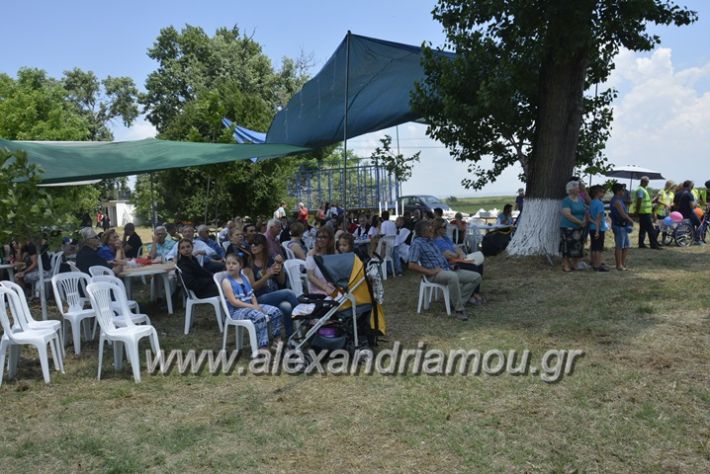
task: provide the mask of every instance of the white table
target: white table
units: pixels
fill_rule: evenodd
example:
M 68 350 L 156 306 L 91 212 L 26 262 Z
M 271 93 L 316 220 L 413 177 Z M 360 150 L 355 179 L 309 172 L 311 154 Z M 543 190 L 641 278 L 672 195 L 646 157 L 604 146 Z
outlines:
M 0 270 L 4 269 L 8 271 L 10 281 L 14 281 L 14 274 L 15 264 L 0 264 Z
M 166 301 L 169 314 L 174 314 L 172 302 L 172 296 L 170 286 L 169 277 L 170 273 L 175 269 L 175 264 L 171 262 L 167 263 L 155 264 L 125 269 L 123 273 L 120 276 L 124 279 L 126 286 L 126 292 L 129 299 L 131 298 L 132 282 L 133 278 L 148 276 L 157 276 L 162 277 L 163 281 Z

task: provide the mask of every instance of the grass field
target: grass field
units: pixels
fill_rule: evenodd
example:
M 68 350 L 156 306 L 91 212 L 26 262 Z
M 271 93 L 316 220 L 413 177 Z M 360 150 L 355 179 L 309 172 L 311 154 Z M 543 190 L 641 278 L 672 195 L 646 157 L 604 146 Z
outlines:
M 515 204 L 515 196 L 492 196 L 488 197 L 479 197 L 457 198 L 457 202 L 450 204 L 450 206 L 453 210 L 471 214 L 475 214 L 479 209 L 490 210 L 495 209 L 502 210 L 505 204 Z
M 420 340 L 432 349 L 531 350 L 533 366 L 549 349 L 577 349 L 585 351 L 572 374 L 553 384 L 543 382 L 539 375 L 457 376 L 208 375 L 148 375 L 144 370 L 142 384 L 134 384 L 128 367 L 114 373 L 110 349 L 105 353 L 103 380 L 96 381 L 97 342 L 86 343 L 79 358 L 68 351 L 65 375 L 52 373 L 52 385 L 44 385 L 33 351 L 24 350 L 17 378 L 0 386 L 2 409 L 0 436 L 0 464 L 3 472 L 177 472 L 357 472 L 710 472 L 710 347 L 709 250 L 697 247 L 688 249 L 632 250 L 629 273 L 564 272 L 537 260 L 518 261 L 503 256 L 487 259 L 483 292 L 489 303 L 474 310 L 472 319 L 463 323 L 446 316 L 441 301 L 419 316 L 415 311 L 419 278 L 412 274 L 387 281 L 385 310 L 389 328 L 384 350 L 396 342 L 413 349 Z M 196 326 L 188 337 L 182 334 L 183 313 L 170 316 L 158 305 L 146 302 L 142 306 L 158 329 L 162 349 L 219 349 L 222 340 L 209 310 L 199 308 Z

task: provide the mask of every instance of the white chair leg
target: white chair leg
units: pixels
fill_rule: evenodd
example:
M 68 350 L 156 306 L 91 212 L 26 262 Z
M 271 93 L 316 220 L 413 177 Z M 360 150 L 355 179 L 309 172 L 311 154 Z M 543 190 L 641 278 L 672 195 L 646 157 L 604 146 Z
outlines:
M 2 383 L 4 372 L 6 356 L 7 349 L 9 344 L 9 341 L 3 340 L 0 343 L 0 385 L 1 387 Z
M 425 290 L 426 292 L 426 287 L 421 284 L 420 283 L 418 303 L 417 312 L 419 315 L 421 312 L 424 296 Z
M 126 344 L 126 353 L 130 363 L 132 370 L 135 382 L 140 383 L 141 382 L 140 369 L 140 361 L 138 351 L 138 341 L 134 341 L 136 344 Z
M 55 368 L 56 371 L 60 371 L 60 363 L 57 348 L 55 344 L 56 338 L 56 336 L 51 339 L 48 342 L 52 356 L 53 361 Z
M 65 339 L 63 328 L 63 321 L 62 323 L 62 327 L 60 327 L 57 331 L 57 337 L 60 349 L 61 349 L 62 358 L 66 356 L 65 345 Z
M 221 303 L 212 303 L 212 307 L 213 306 L 215 311 L 215 315 L 220 333 L 224 332 L 223 331 L 223 326 L 221 310 Z
M 159 342 L 157 332 L 154 328 L 149 337 L 150 342 L 152 350 L 156 357 L 159 356 L 160 350 Z
M 122 369 L 123 365 L 123 360 L 124 356 L 125 346 L 124 342 L 117 340 L 113 341 L 114 351 L 114 369 L 118 371 Z
M 247 328 L 247 330 L 249 335 L 251 351 L 251 356 L 252 358 L 256 358 L 258 354 L 258 350 L 259 348 L 257 342 L 256 332 L 254 327 L 252 326 L 253 327 Z
M 444 300 L 446 308 L 447 315 L 451 317 L 451 314 L 450 293 L 448 289 L 444 290 L 443 289 Z
M 225 325 L 223 335 L 223 341 L 222 350 L 225 351 L 226 351 L 227 342 L 228 332 L 229 325 Z M 235 328 L 237 332 L 238 332 L 238 328 Z
M 102 333 L 99 338 L 98 359 L 98 363 L 97 380 L 100 380 L 102 368 L 104 345 L 105 339 Z M 115 357 L 117 344 L 114 344 L 114 355 Z
M 424 306 L 424 310 L 428 310 L 431 304 L 433 288 L 431 286 L 427 286 L 425 289 Z
M 192 313 L 192 309 L 193 305 L 191 300 L 187 300 L 187 305 L 185 311 L 185 318 L 184 335 L 188 335 L 191 327 Z
M 75 321 L 77 320 L 71 322 L 72 339 L 73 341 L 75 355 L 80 355 L 81 349 L 81 326 L 83 325 L 83 321 Z
M 47 350 L 47 346 L 44 344 L 40 344 L 36 346 L 39 355 L 41 367 L 43 375 L 44 380 L 46 384 L 49 384 L 51 380 L 50 379 L 49 367 Z
M 20 356 L 21 348 L 19 345 L 15 345 L 11 344 L 9 347 L 8 373 L 8 379 L 14 379 L 16 375 Z

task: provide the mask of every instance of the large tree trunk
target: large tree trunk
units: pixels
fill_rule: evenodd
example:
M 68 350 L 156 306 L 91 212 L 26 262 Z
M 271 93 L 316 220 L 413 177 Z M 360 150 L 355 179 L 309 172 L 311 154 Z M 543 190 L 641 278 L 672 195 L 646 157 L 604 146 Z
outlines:
M 591 4 L 587 1 L 571 2 L 563 1 L 552 14 L 547 41 L 555 41 L 559 43 L 546 48 L 548 53 L 543 61 L 540 79 L 540 98 L 532 153 L 528 166 L 526 197 L 522 214 L 515 234 L 508 247 L 508 254 L 521 256 L 538 255 L 554 255 L 558 254 L 559 236 L 560 201 L 565 193 L 565 185 L 572 173 L 575 163 L 576 152 L 583 115 L 583 97 L 587 64 L 587 45 L 584 34 L 590 30 Z M 570 23 L 578 24 L 579 28 L 570 28 Z

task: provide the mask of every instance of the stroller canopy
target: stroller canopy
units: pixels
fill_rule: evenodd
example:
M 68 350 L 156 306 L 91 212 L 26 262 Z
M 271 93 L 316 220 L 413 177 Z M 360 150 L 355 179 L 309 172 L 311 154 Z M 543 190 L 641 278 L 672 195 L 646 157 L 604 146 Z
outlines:
M 369 282 L 366 277 L 365 266 L 361 260 L 353 253 L 316 256 L 314 258 L 325 279 L 337 287 L 345 290 L 354 297 L 356 306 L 371 305 L 370 327 L 374 330 L 385 335 L 385 321 L 382 309 L 375 299 Z M 350 302 L 341 307 L 345 309 L 352 307 Z

